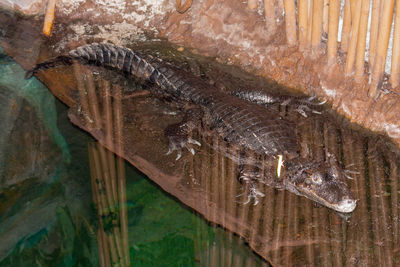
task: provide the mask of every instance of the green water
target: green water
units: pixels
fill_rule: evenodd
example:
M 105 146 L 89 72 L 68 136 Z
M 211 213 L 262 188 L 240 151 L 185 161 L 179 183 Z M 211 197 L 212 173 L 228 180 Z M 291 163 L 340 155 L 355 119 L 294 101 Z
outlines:
M 1 181 L 0 194 L 0 266 L 99 266 L 99 258 L 97 244 L 98 217 L 92 199 L 87 144 L 94 141 L 89 135 L 75 127 L 68 121 L 66 107 L 52 96 L 37 79 L 23 80 L 24 71 L 0 50 L 0 83 L 1 107 L 0 131 L 2 139 L 0 146 L 2 164 L 0 168 Z M 129 240 L 130 261 L 133 266 L 266 266 L 264 262 L 249 249 L 240 238 L 208 223 L 162 190 L 132 166 L 126 163 Z

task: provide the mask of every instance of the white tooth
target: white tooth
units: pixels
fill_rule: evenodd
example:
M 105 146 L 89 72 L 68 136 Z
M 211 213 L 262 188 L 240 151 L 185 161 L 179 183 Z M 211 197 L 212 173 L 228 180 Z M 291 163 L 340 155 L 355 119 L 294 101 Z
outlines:
M 179 151 L 175 160 L 178 161 L 181 157 L 181 153 Z

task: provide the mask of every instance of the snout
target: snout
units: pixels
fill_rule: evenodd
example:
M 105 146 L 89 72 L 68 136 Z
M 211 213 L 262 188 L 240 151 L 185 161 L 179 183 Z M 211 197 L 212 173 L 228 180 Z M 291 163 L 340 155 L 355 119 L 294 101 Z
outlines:
M 356 207 L 356 200 L 350 199 L 345 199 L 341 201 L 340 201 L 335 209 L 340 212 L 347 213 L 349 213 L 353 211 Z

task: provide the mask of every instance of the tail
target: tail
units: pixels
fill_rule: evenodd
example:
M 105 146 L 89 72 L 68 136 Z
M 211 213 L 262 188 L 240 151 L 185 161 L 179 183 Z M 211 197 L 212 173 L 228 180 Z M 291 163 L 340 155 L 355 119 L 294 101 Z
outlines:
M 111 44 L 103 43 L 94 43 L 85 45 L 69 52 L 69 55 L 60 56 L 54 59 L 38 64 L 32 69 L 27 72 L 25 77 L 28 79 L 36 73 L 40 71 L 61 65 L 71 65 L 75 59 L 81 62 L 81 63 L 92 64 L 119 70 L 132 74 L 136 76 L 154 81 L 150 76 L 156 72 L 156 68 L 145 59 L 144 58 L 128 48 L 120 47 Z
M 36 65 L 35 67 L 30 70 L 25 74 L 25 78 L 28 79 L 30 78 L 39 71 L 51 68 L 62 65 L 71 65 L 73 61 L 73 58 L 69 56 L 59 56 L 55 58 L 48 61 L 43 62 Z
M 189 88 L 185 80 L 182 75 L 178 74 L 176 69 L 150 56 L 144 56 L 127 48 L 105 43 L 93 43 L 82 46 L 74 50 L 70 51 L 68 55 L 64 56 L 60 56 L 52 60 L 38 64 L 31 70 L 26 73 L 26 78 L 29 78 L 37 72 L 41 70 L 63 65 L 71 65 L 75 59 L 76 60 L 85 64 L 91 64 L 113 69 L 119 70 L 156 84 L 164 90 L 174 94 L 182 87 Z M 193 93 L 190 89 L 188 93 Z

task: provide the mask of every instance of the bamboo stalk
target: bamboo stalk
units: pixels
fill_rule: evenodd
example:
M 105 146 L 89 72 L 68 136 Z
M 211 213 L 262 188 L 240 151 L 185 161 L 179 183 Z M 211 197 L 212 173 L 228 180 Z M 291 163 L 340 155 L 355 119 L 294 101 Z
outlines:
M 374 65 L 374 58 L 375 60 L 377 42 L 379 25 L 380 24 L 381 4 L 381 0 L 373 0 L 372 7 L 371 19 L 370 34 L 369 55 L 369 63 L 370 71 L 371 73 Z
M 289 46 L 292 46 L 296 44 L 297 37 L 296 30 L 296 24 L 295 9 L 294 0 L 284 0 L 285 18 L 286 30 L 286 34 L 287 42 Z
M 271 245 L 273 241 L 274 225 L 274 219 L 276 216 L 274 207 L 275 205 L 275 189 L 270 186 L 265 186 L 265 198 L 263 202 L 264 206 L 263 207 L 263 215 L 268 214 L 268 216 L 264 216 L 263 221 L 262 219 L 261 233 L 260 235 L 263 241 L 261 244 L 260 251 L 262 251 L 265 255 L 270 253 Z M 263 162 L 265 162 L 267 156 L 263 156 Z M 271 170 L 267 169 L 267 174 L 268 176 Z
M 338 29 L 339 21 L 340 1 L 338 0 L 330 0 L 329 5 L 329 24 L 328 37 L 327 52 L 328 62 L 332 63 L 335 62 L 337 51 L 337 45 Z
M 103 217 L 110 215 L 109 209 L 106 202 L 106 198 L 104 194 L 104 183 L 101 170 L 101 165 L 98 152 L 94 146 L 95 145 L 91 145 L 90 150 L 92 154 L 91 158 L 93 159 L 94 173 L 97 180 L 93 179 L 95 185 L 95 193 L 98 197 L 98 202 L 99 226 L 103 233 L 103 243 L 105 251 L 105 255 L 111 255 L 112 260 L 114 265 L 118 261 L 117 254 L 112 236 L 104 232 Z M 105 259 L 109 261 L 109 257 L 106 256 Z
M 56 0 L 48 0 L 48 2 L 46 8 L 45 18 L 43 27 L 42 31 L 46 36 L 50 36 L 51 34 L 52 29 L 55 17 L 54 13 L 55 11 Z
M 355 65 L 356 65 L 355 72 L 355 79 L 359 81 L 363 78 L 364 74 L 365 56 L 366 40 L 368 24 L 369 9 L 369 5 L 370 1 L 368 0 L 362 0 L 361 8 L 360 13 L 361 13 L 359 25 L 359 28 L 357 44 L 356 58 Z
M 126 201 L 126 181 L 125 166 L 124 161 L 122 157 L 124 155 L 124 151 L 122 137 L 123 139 L 123 123 L 122 102 L 121 104 L 122 94 L 120 86 L 114 86 L 113 89 L 115 91 L 114 96 L 114 118 L 115 140 L 115 148 L 117 155 L 117 162 L 118 192 L 120 213 L 121 235 L 123 251 L 124 259 L 126 266 L 130 266 L 129 244 L 128 233 L 128 219 Z
M 330 231 L 331 235 L 330 237 L 332 260 L 332 266 L 344 266 L 343 252 L 343 248 L 345 244 L 346 239 L 345 230 L 343 230 L 343 226 L 348 225 L 341 220 L 340 220 L 338 215 L 334 213 L 329 214 L 330 227 Z M 324 124 L 324 132 L 325 146 L 331 149 L 335 149 L 335 152 L 340 156 L 340 150 L 337 143 L 337 140 L 343 140 L 340 144 L 343 151 L 343 156 L 345 163 L 348 155 L 347 151 L 351 149 L 351 145 L 344 145 L 343 142 L 346 141 L 342 138 L 337 138 L 337 136 L 342 136 L 342 133 L 337 131 L 336 129 L 334 130 L 337 134 L 333 135 L 329 133 L 333 132 L 332 125 L 328 124 Z M 348 250 L 346 247 L 346 251 Z
M 348 46 L 351 28 L 352 17 L 351 12 L 351 7 L 350 0 L 346 0 L 344 8 L 343 21 L 342 34 L 341 39 L 341 43 L 340 48 L 342 52 L 347 52 L 348 50 Z
M 362 250 L 361 256 L 363 260 L 362 262 L 367 266 L 370 266 L 369 263 L 373 262 L 373 259 L 369 253 L 369 249 L 373 246 L 370 234 L 371 224 L 372 220 L 371 215 L 372 214 L 368 209 L 367 200 L 369 196 L 366 176 L 361 174 L 367 173 L 368 166 L 365 166 L 365 162 L 369 161 L 365 157 L 365 152 L 364 141 L 360 139 L 357 139 L 353 141 L 352 137 L 346 136 L 346 139 L 350 139 L 352 141 L 348 141 L 355 143 L 351 148 L 352 158 L 356 166 L 360 166 L 356 169 L 359 173 L 354 174 L 354 178 L 355 192 L 357 192 L 356 198 L 359 199 L 357 204 L 357 208 L 361 218 L 366 218 L 362 220 L 357 228 L 361 235 L 361 241 L 364 246 Z
M 399 182 L 398 180 L 399 174 L 397 162 L 395 156 L 388 158 L 390 165 L 390 178 L 391 184 L 390 182 L 391 194 L 391 206 L 392 210 L 391 215 L 392 220 L 393 238 L 393 242 L 395 247 L 399 247 L 399 219 L 398 221 L 399 215 L 399 188 L 398 184 Z
M 298 5 L 298 9 L 299 19 L 298 17 L 299 25 L 299 43 L 300 49 L 304 49 L 307 45 L 308 19 L 308 0 L 299 0 Z
M 393 88 L 394 88 L 400 85 L 400 1 L 396 1 L 396 9 L 395 13 L 396 13 L 394 25 L 393 42 L 392 58 L 391 73 L 390 81 Z
M 352 19 L 352 24 L 350 36 L 350 41 L 349 48 L 346 61 L 345 74 L 347 75 L 351 74 L 353 70 L 355 59 L 357 44 L 359 25 L 360 20 L 361 12 L 357 12 L 361 9 L 361 6 L 362 0 L 356 0 L 354 8 L 354 13 L 352 9 L 353 14 Z
M 383 77 L 385 65 L 388 46 L 393 16 L 394 0 L 387 0 L 383 6 L 383 9 L 381 15 L 381 19 L 379 29 L 377 48 L 376 54 L 375 56 L 373 69 L 372 76 L 371 87 L 370 85 L 369 95 L 375 99 L 379 98 L 379 93 L 378 89 L 381 85 Z
M 313 18 L 312 25 L 312 29 L 311 44 L 313 48 L 315 48 L 319 46 L 321 41 L 322 23 L 323 2 L 323 0 L 314 0 L 313 3 L 313 15 L 312 13 Z
M 257 9 L 258 5 L 258 0 L 248 0 L 248 8 L 252 10 Z
M 312 38 L 313 20 L 313 11 L 314 1 L 312 0 L 308 0 L 308 15 L 307 38 L 307 46 L 310 46 L 311 44 Z
M 316 144 L 316 160 L 321 162 L 326 158 L 325 154 L 328 152 L 334 153 L 337 149 L 337 144 L 331 140 L 336 140 L 335 130 L 329 131 L 328 135 L 326 135 L 325 128 L 327 125 L 320 120 L 315 120 L 315 125 L 314 129 L 313 140 Z M 316 236 L 322 240 L 326 241 L 330 239 L 329 233 L 331 229 L 330 228 L 331 226 L 329 222 L 328 210 L 325 208 L 320 209 L 314 209 L 315 217 L 318 222 L 318 226 L 314 229 L 317 231 Z M 332 266 L 332 262 L 331 253 L 329 253 L 331 249 L 328 242 L 323 242 L 319 245 L 320 259 L 320 265 L 328 267 Z M 330 3 L 332 4 L 332 0 Z
M 368 169 L 370 176 L 369 175 L 370 183 L 370 196 L 375 196 L 371 198 L 371 202 L 372 220 L 371 218 L 373 229 L 372 227 L 373 235 L 373 243 L 381 241 L 383 239 L 381 225 L 379 215 L 379 202 L 377 197 L 374 197 L 380 193 L 377 191 L 374 173 L 376 168 L 375 165 L 375 161 L 377 158 L 376 152 L 373 148 L 374 144 L 369 139 L 368 146 Z M 374 255 L 375 257 L 374 262 L 378 263 L 382 266 L 388 266 L 383 264 L 384 263 L 383 248 L 380 246 L 375 246 L 374 249 Z
M 379 158 L 376 162 L 375 172 L 374 173 L 375 177 L 377 194 L 380 196 L 378 197 L 379 203 L 379 212 L 380 224 L 385 227 L 381 227 L 383 234 L 383 246 L 385 266 L 394 266 L 392 251 L 393 251 L 393 245 L 392 247 L 393 241 L 391 219 L 390 220 L 389 199 L 384 194 L 386 191 L 386 185 L 385 180 L 386 176 L 385 169 L 383 161 L 383 158 L 378 156 L 381 151 L 377 152 L 377 158 Z M 376 144 L 377 148 L 379 147 L 379 144 Z
M 100 159 L 103 177 L 105 183 L 106 199 L 109 210 L 112 214 L 115 213 L 115 208 L 116 204 L 114 196 L 117 192 L 115 179 L 113 180 L 109 165 L 114 164 L 114 161 L 110 162 L 108 157 L 107 152 L 103 146 L 98 143 L 98 150 L 100 155 Z M 83 71 L 86 75 L 88 91 L 89 101 L 89 108 L 93 114 L 95 126 L 97 129 L 101 129 L 102 123 L 97 97 L 95 90 L 95 86 L 92 75 L 88 70 Z M 111 249 L 113 262 L 119 262 L 119 260 L 122 256 L 120 237 L 119 230 L 117 227 L 113 227 L 114 235 L 107 235 L 110 243 L 109 244 Z
M 73 67 L 74 75 L 76 79 L 79 95 L 79 101 L 81 113 L 82 114 L 84 118 L 86 123 L 90 123 L 92 119 L 91 118 L 88 99 L 87 94 L 82 76 L 82 70 L 80 65 L 76 62 L 74 62 Z
M 287 205 L 286 212 L 285 212 L 287 216 L 286 219 L 286 224 L 284 236 L 284 241 L 294 240 L 296 236 L 297 232 L 295 230 L 294 224 L 296 224 L 296 211 L 297 207 L 296 204 L 296 200 L 297 196 L 294 194 L 291 193 L 287 194 Z M 283 258 L 284 262 L 284 266 L 293 266 L 293 256 L 292 258 L 293 249 L 292 247 L 288 245 L 284 247 Z
M 95 85 L 93 80 L 92 73 L 86 69 L 85 68 L 83 72 L 86 78 L 87 93 L 88 97 L 89 107 L 90 112 L 93 117 L 94 122 L 95 126 L 98 130 L 102 128 L 102 122 L 99 107 L 98 105 L 98 101 L 95 89 Z M 83 74 L 79 74 L 77 75 L 81 75 Z
M 322 34 L 325 36 L 327 36 L 329 32 L 329 11 L 330 5 L 331 0 L 325 0 L 323 1 L 322 24 Z
M 104 99 L 103 106 L 105 126 L 105 142 L 110 149 L 113 147 L 113 129 L 111 101 L 110 85 L 108 81 L 103 80 L 102 84 L 103 90 L 103 101 Z M 107 158 L 108 162 L 108 168 L 110 175 L 111 186 L 112 190 L 113 202 L 116 204 L 118 201 L 117 185 L 117 181 L 115 165 L 115 159 L 114 154 L 110 150 L 106 149 Z
M 274 33 L 276 30 L 277 25 L 276 27 L 275 13 L 275 9 L 274 0 L 265 0 L 263 1 L 264 5 L 264 12 L 267 26 L 270 30 L 271 33 Z
M 100 266 L 104 266 L 108 267 L 111 266 L 109 255 L 109 251 L 107 241 L 105 236 L 104 229 L 102 221 L 102 215 L 104 210 L 101 205 L 100 193 L 97 181 L 98 178 L 94 160 L 94 156 L 93 154 L 95 149 L 92 143 L 88 143 L 89 166 L 90 166 L 91 181 L 93 196 L 93 201 L 97 208 L 98 214 L 98 218 L 100 227 L 99 227 L 97 235 Z

